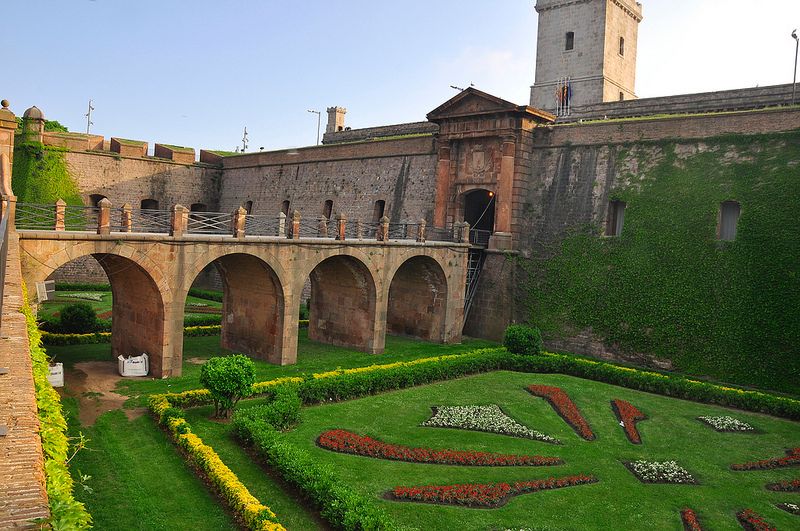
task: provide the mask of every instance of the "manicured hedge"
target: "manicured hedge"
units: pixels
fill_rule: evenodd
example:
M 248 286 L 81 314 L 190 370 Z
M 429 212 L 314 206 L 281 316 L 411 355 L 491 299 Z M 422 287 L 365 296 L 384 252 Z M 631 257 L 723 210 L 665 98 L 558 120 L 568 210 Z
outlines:
M 219 291 L 201 289 L 197 288 L 191 288 L 188 293 L 190 296 L 202 299 L 219 302 L 223 302 L 223 292 Z
M 90 344 L 111 343 L 111 332 L 97 332 L 89 334 L 61 334 L 46 332 L 42 332 L 41 335 L 43 344 L 50 346 L 83 345 Z M 211 325 L 209 326 L 192 326 L 184 328 L 184 337 L 190 337 L 212 336 L 220 334 L 221 329 L 221 325 Z
M 71 291 L 102 292 L 110 292 L 111 288 L 110 284 L 94 283 L 83 283 L 61 282 L 56 282 L 55 287 L 56 291 Z
M 32 361 L 34 382 L 40 427 L 40 436 L 45 459 L 44 468 L 46 488 L 51 516 L 48 522 L 53 529 L 90 529 L 92 520 L 84 505 L 76 500 L 73 495 L 73 480 L 69 472 L 67 461 L 69 450 L 69 442 L 66 434 L 67 426 L 63 413 L 59 396 L 48 380 L 49 370 L 49 360 L 41 344 L 41 339 L 35 316 L 27 301 L 27 294 L 23 284 L 23 306 L 21 310 L 25 317 Z

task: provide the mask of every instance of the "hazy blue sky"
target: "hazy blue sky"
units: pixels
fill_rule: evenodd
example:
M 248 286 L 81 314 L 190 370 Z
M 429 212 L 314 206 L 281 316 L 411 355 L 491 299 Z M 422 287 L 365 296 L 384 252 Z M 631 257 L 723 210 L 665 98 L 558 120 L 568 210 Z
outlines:
M 533 0 L 405 0 L 392 2 L 369 0 L 246 1 L 242 0 L 3 0 L 2 12 L 0 97 L 9 99 L 17 113 L 34 104 L 75 131 L 84 131 L 87 99 L 94 98 L 93 133 L 203 148 L 232 149 L 240 142 L 243 125 L 249 127 L 251 151 L 314 144 L 317 118 L 305 110 L 322 110 L 333 105 L 348 107 L 347 125 L 355 127 L 424 120 L 425 114 L 455 94 L 450 85 L 475 87 L 521 104 L 527 103 L 535 67 L 536 17 Z M 791 30 L 800 26 L 800 0 L 644 0 L 645 19 L 640 27 L 637 92 L 643 97 L 791 82 L 794 54 Z

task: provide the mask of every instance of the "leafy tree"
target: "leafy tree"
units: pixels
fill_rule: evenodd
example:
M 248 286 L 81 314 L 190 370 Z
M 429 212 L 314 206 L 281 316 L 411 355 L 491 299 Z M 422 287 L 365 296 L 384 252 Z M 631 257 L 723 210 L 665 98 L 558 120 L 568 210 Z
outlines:
M 215 405 L 215 418 L 227 418 L 239 400 L 252 394 L 252 387 L 255 382 L 255 368 L 251 359 L 242 355 L 235 355 L 224 357 L 216 357 L 211 359 L 201 367 L 200 381 L 203 386 L 210 391 Z
M 94 331 L 97 325 L 97 317 L 94 309 L 87 303 L 76 303 L 65 306 L 60 313 L 60 321 L 61 327 L 64 333 L 89 333 Z

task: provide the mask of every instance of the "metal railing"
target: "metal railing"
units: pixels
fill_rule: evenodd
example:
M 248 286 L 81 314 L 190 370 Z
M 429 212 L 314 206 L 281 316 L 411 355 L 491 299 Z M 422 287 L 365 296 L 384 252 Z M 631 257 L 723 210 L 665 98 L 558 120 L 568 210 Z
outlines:
M 171 213 L 170 211 L 147 209 L 131 210 L 131 232 L 146 233 L 160 233 L 169 234 L 172 228 Z M 126 232 L 124 228 L 119 231 Z
M 245 235 L 264 236 L 287 237 L 289 228 L 291 224 L 291 220 L 283 219 L 283 227 L 281 227 L 281 220 L 280 216 L 255 215 L 247 214 L 245 224 Z
M 493 232 L 489 230 L 471 229 L 469 233 L 469 242 L 474 245 L 481 246 L 488 246 L 489 240 Z
M 187 232 L 194 234 L 231 234 L 233 230 L 233 215 L 229 213 L 203 212 L 190 212 L 188 216 Z

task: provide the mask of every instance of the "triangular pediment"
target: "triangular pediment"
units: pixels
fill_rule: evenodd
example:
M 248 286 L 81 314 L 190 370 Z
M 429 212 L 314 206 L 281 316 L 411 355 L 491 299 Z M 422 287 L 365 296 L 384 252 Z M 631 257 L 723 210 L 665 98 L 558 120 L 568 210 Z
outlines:
M 431 112 L 427 116 L 428 120 L 434 122 L 457 117 L 482 115 L 487 114 L 516 113 L 533 114 L 546 121 L 552 121 L 553 117 L 547 113 L 525 106 L 521 106 L 471 87 L 464 90 Z

